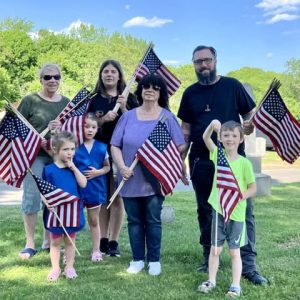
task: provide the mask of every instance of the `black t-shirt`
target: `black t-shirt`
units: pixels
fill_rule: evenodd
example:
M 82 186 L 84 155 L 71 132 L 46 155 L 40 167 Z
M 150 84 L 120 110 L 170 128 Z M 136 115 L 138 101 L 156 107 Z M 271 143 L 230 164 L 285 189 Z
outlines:
M 103 97 L 101 94 L 97 94 L 91 101 L 90 106 L 89 104 L 88 112 L 94 112 L 99 117 L 104 116 L 108 111 L 112 110 L 115 106 L 118 96 L 110 98 Z M 104 123 L 96 135 L 95 139 L 109 145 L 114 129 L 122 113 L 120 108 L 118 112 L 118 117 L 113 121 Z M 138 102 L 135 96 L 130 93 L 127 100 L 127 109 L 129 110 L 138 106 L 139 106 Z
M 222 123 L 232 120 L 240 123 L 240 115 L 242 116 L 250 112 L 255 107 L 255 103 L 239 81 L 233 78 L 222 76 L 219 81 L 212 85 L 202 85 L 197 82 L 186 89 L 182 97 L 178 113 L 178 117 L 184 122 L 191 124 L 191 142 L 193 143 L 191 149 L 191 155 L 197 156 L 201 158 L 209 158 L 209 152 L 203 140 L 203 133 L 213 119 L 217 119 Z M 216 144 L 216 134 L 213 134 L 212 138 Z M 244 151 L 241 149 L 240 154 Z

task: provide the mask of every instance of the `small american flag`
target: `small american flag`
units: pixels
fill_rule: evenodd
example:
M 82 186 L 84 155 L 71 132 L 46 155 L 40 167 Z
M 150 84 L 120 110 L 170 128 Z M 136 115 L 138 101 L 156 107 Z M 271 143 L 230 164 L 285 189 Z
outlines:
M 242 194 L 238 185 L 238 183 L 232 171 L 226 158 L 220 142 L 218 142 L 217 157 L 217 185 L 220 204 L 225 222 L 227 223 L 233 210 L 237 204 L 242 198 Z
M 40 192 L 44 197 L 48 205 L 55 211 L 62 222 L 62 225 L 66 227 L 80 227 L 80 199 L 76 196 L 70 194 L 57 187 L 37 176 L 33 174 L 33 177 L 37 185 Z M 47 222 L 47 228 L 52 227 L 61 227 L 60 223 L 53 212 L 49 209 L 49 214 Z
M 150 73 L 156 73 L 162 76 L 166 82 L 169 96 L 172 96 L 176 91 L 179 87 L 181 83 L 179 79 L 174 76 L 160 60 L 157 56 L 152 48 L 150 50 L 144 59 L 139 66 L 137 71 L 136 76 L 137 81 L 141 80 L 144 76 Z
M 79 110 L 81 106 L 85 107 L 87 106 L 89 102 L 89 98 L 87 97 L 90 93 L 86 88 L 82 88 L 75 96 L 67 105 L 64 109 L 59 115 L 58 118 L 62 123 L 65 121 L 72 116 L 72 112 L 71 110 L 75 107 L 76 107 L 77 105 Z M 71 111 L 71 112 L 71 116 L 69 114 L 70 110 Z M 84 99 L 85 97 L 85 101 L 82 101 Z
M 180 154 L 168 131 L 166 124 L 159 121 L 153 130 L 150 135 L 141 147 L 137 152 L 136 156 L 156 178 L 157 178 L 161 185 L 161 191 L 164 196 L 171 193 L 176 184 L 182 175 L 182 162 Z
M 268 136 L 271 140 L 279 156 L 284 160 L 292 164 L 300 155 L 300 125 L 288 110 L 277 89 L 273 88 L 253 117 L 253 122 L 255 126 Z
M 63 116 L 60 120 L 62 124 L 61 131 L 68 131 L 73 133 L 77 138 L 79 144 L 82 144 L 84 140 L 84 134 L 83 130 L 84 120 L 84 116 L 87 111 L 89 104 L 89 99 L 88 97 L 89 93 L 87 89 L 84 88 L 80 90 L 80 91 L 68 105 L 67 108 L 69 105 L 69 111 L 68 109 L 66 113 L 66 107 L 65 110 L 60 114 L 63 114 Z M 87 96 L 86 101 L 82 101 L 85 96 L 86 98 Z M 83 102 L 81 104 L 80 101 L 81 101 Z
M 20 188 L 23 180 L 26 175 L 28 168 L 30 168 L 37 156 L 41 145 L 42 139 L 38 133 L 29 127 L 13 113 L 7 112 L 0 125 L 0 176 L 7 184 Z

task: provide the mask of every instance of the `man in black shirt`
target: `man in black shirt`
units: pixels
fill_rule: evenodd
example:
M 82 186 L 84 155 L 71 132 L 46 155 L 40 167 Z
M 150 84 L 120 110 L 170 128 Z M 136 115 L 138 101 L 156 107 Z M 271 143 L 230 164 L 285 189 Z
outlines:
M 209 152 L 204 143 L 202 136 L 206 128 L 213 119 L 217 119 L 222 123 L 232 120 L 240 123 L 243 118 L 243 126 L 245 134 L 250 134 L 253 130 L 252 124 L 248 121 L 252 115 L 255 104 L 242 85 L 239 81 L 233 78 L 217 75 L 216 66 L 216 51 L 213 47 L 203 46 L 197 46 L 193 53 L 193 62 L 198 81 L 186 89 L 183 94 L 178 113 L 178 117 L 182 120 L 182 127 L 186 142 L 186 155 L 190 149 L 189 160 L 190 174 L 196 196 L 198 219 L 200 231 L 200 243 L 203 247 L 204 263 L 198 270 L 206 273 L 208 269 L 208 260 L 211 244 L 211 231 L 212 209 L 208 202 L 209 195 L 212 187 L 214 172 L 214 167 L 213 163 L 209 158 Z M 253 212 L 253 205 L 251 199 L 247 199 L 246 223 L 248 239 L 248 244 L 241 248 L 241 254 L 243 266 L 242 272 L 244 277 L 255 284 L 266 284 L 267 280 L 256 271 L 256 267 L 255 260 L 256 256 L 255 245 L 255 222 Z M 239 154 L 244 155 L 244 143 L 239 148 Z M 216 144 L 217 136 L 213 135 L 213 139 Z

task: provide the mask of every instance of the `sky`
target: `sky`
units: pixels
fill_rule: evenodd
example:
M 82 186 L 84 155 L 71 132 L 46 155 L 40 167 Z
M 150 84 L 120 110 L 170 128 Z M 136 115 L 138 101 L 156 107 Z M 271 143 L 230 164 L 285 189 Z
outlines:
M 246 67 L 255 67 L 268 71 L 283 72 L 287 70 L 287 61 L 291 59 L 300 59 L 300 0 L 184 0 L 123 0 L 76 0 L 58 0 L 54 1 L 26 0 L 10 0 L 0 2 L 0 22 L 7 18 L 21 18 L 34 23 L 34 31 L 44 28 L 56 32 L 67 32 L 73 27 L 84 23 L 107 29 L 108 33 L 119 32 L 154 43 L 155 52 L 162 61 L 170 65 L 179 65 L 191 63 L 193 49 L 199 45 L 208 45 L 216 48 L 218 55 L 218 73 L 224 75 L 231 71 Z

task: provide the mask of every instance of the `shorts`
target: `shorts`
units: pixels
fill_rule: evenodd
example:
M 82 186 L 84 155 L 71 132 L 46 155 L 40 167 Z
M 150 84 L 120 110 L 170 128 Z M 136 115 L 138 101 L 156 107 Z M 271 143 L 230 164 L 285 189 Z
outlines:
M 97 203 L 91 204 L 85 201 L 83 201 L 84 207 L 89 210 L 94 209 L 100 207 L 102 203 L 98 203 L 97 205 Z
M 35 181 L 32 176 L 28 173 L 25 178 L 23 182 L 23 193 L 21 207 L 21 211 L 25 214 L 32 214 L 36 213 L 40 210 L 42 206 L 41 203 L 42 203 L 40 193 L 35 182 Z M 38 156 L 34 162 L 31 168 L 32 172 L 36 175 L 40 177 L 42 177 L 44 166 L 52 162 L 52 158 L 51 158 L 47 156 Z
M 65 233 L 59 234 L 50 233 L 50 238 L 53 239 L 61 238 L 61 237 L 65 236 Z M 75 239 L 76 235 L 76 233 L 74 232 L 72 233 L 68 233 L 71 239 Z
M 218 247 L 222 247 L 226 239 L 229 249 L 237 249 L 247 244 L 247 237 L 245 227 L 245 221 L 239 221 L 229 220 L 227 224 L 226 224 L 223 216 L 218 213 L 217 244 Z M 211 236 L 212 246 L 215 246 L 215 242 L 216 212 L 217 211 L 213 210 L 212 215 L 212 225 Z

